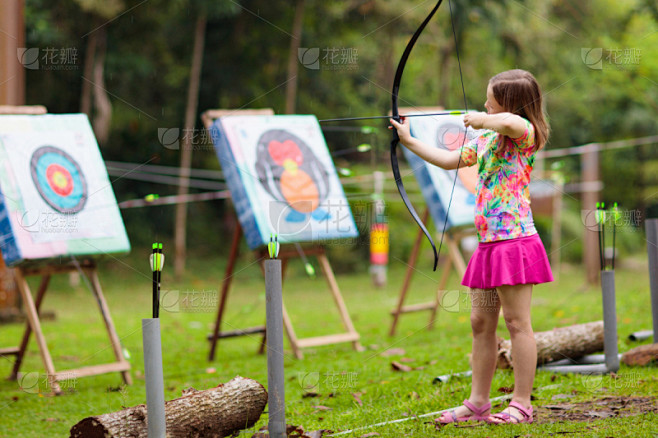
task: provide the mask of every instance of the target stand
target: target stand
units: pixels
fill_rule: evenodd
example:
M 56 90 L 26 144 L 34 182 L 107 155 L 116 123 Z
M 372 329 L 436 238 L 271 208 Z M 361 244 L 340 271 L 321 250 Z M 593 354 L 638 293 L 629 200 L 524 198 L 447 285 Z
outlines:
M 127 252 L 130 246 L 93 132 L 86 117 L 82 115 L 49 115 L 44 107 L 14 107 L 0 106 L 0 114 L 9 119 L 0 119 L 0 132 L 4 135 L 0 155 L 4 166 L 0 171 L 0 255 L 13 270 L 13 276 L 21 297 L 27 320 L 20 346 L 0 349 L 0 356 L 16 356 L 9 380 L 17 380 L 30 338 L 33 332 L 44 365 L 50 390 L 57 395 L 62 392 L 60 382 L 87 376 L 118 372 L 126 384 L 131 384 L 130 365 L 125 358 L 102 290 L 97 271 L 96 256 L 107 253 Z M 40 309 L 49 286 L 52 275 L 76 272 L 85 278 L 99 308 L 115 358 L 114 362 L 60 371 L 56 370 L 41 326 Z M 34 299 L 27 278 L 40 276 L 40 283 Z M 65 221 L 69 219 L 74 220 L 74 226 Z
M 315 256 L 320 265 L 339 313 L 345 332 L 309 338 L 298 338 L 284 302 L 283 307 L 283 323 L 286 335 L 296 358 L 303 359 L 302 349 L 307 348 L 351 342 L 355 351 L 364 351 L 359 341 L 360 337 L 353 324 L 339 288 L 329 261 L 326 256 L 325 249 L 320 245 L 314 245 L 303 249 L 306 256 Z M 259 351 L 260 355 L 264 352 L 266 344 L 266 326 L 261 326 L 220 332 L 232 278 L 234 274 L 235 263 L 238 257 L 240 242 L 243 235 L 241 226 L 238 222 L 234 233 L 227 267 L 222 285 L 219 299 L 218 310 L 213 332 L 208 337 L 210 344 L 209 362 L 214 360 L 218 339 L 250 335 L 262 335 Z M 293 245 L 282 245 L 278 258 L 282 264 L 282 283 L 285 278 L 285 273 L 289 260 L 299 258 L 299 254 Z M 268 250 L 264 248 L 253 252 L 260 264 L 264 274 L 264 261 L 269 259 Z
M 130 363 L 125 360 L 119 339 L 114 326 L 98 277 L 96 263 L 92 260 L 83 260 L 74 264 L 54 264 L 45 266 L 23 267 L 14 268 L 15 279 L 23 301 L 24 310 L 27 315 L 26 327 L 19 347 L 15 349 L 16 358 L 9 379 L 16 380 L 25 355 L 30 337 L 33 332 L 35 337 L 42 361 L 45 367 L 50 387 L 55 394 L 62 393 L 59 381 L 68 381 L 74 378 L 117 372 L 121 373 L 124 382 L 128 385 L 132 384 L 130 373 Z M 39 312 L 52 275 L 79 271 L 89 279 L 91 290 L 97 303 L 109 336 L 116 362 L 60 371 L 56 371 L 41 326 Z M 41 276 L 41 281 L 34 300 L 26 278 L 32 276 Z
M 283 323 L 286 335 L 296 358 L 303 359 L 302 349 L 341 343 L 351 343 L 354 350 L 363 351 L 360 341 L 360 336 L 353 324 L 324 248 L 322 245 L 315 244 L 303 248 L 304 256 L 314 256 L 320 264 L 322 273 L 326 280 L 345 331 L 341 333 L 305 338 L 298 338 L 284 303 L 283 308 Z M 239 253 L 240 242 L 245 233 L 236 215 L 236 228 L 234 232 L 227 266 L 221 288 L 216 319 L 213 331 L 208 337 L 210 344 L 209 361 L 214 360 L 218 339 L 251 335 L 261 335 L 259 353 L 264 353 L 266 344 L 266 325 L 221 332 L 221 327 L 235 266 Z M 229 115 L 275 115 L 272 109 L 259 109 L 255 110 L 209 110 L 203 113 L 201 117 L 205 127 L 209 130 L 217 118 Z M 299 251 L 294 245 L 284 244 L 281 248 L 278 258 L 281 262 L 282 282 L 285 277 L 286 268 L 289 260 L 301 257 Z M 269 257 L 266 247 L 252 250 L 254 255 L 260 263 L 263 276 L 265 276 L 264 263 Z
M 398 322 L 402 314 L 423 311 L 430 311 L 430 316 L 427 328 L 431 330 L 435 322 L 438 310 L 442 303 L 443 296 L 449 275 L 453 269 L 461 278 L 465 274 L 466 268 L 464 257 L 458 245 L 462 238 L 475 235 L 475 231 L 471 229 L 457 230 L 447 230 L 443 240 L 448 248 L 448 256 L 442 266 L 442 273 L 436 293 L 435 301 L 408 305 L 404 304 L 411 282 L 413 275 L 416 271 L 415 267 L 424 235 L 421 229 L 419 230 L 412 250 L 407 263 L 407 268 L 396 308 L 391 311 L 393 319 L 389 333 L 389 336 L 394 336 L 396 332 Z M 423 224 L 427 222 L 429 217 L 429 211 L 427 208 L 422 215 Z

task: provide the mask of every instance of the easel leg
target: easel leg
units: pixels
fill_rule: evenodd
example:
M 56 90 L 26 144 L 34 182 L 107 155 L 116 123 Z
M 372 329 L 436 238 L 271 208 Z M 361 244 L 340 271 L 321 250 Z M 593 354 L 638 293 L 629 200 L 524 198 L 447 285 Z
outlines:
M 120 341 L 117 334 L 106 302 L 102 290 L 98 276 L 96 267 L 82 269 L 84 273 L 90 281 L 92 286 L 92 291 L 96 299 L 108 333 L 116 360 L 121 363 L 125 363 L 126 361 L 123 354 Z M 126 385 L 132 385 L 132 379 L 129 370 L 121 371 L 122 377 Z
M 298 346 L 298 339 L 294 330 L 293 326 L 286 309 L 285 304 L 284 304 L 282 309 L 283 313 L 283 322 L 285 330 L 293 351 L 293 353 L 297 359 L 303 359 L 303 354 L 301 350 Z
M 458 241 L 457 239 L 450 236 L 451 235 L 446 235 L 446 242 L 449 248 L 450 256 L 453 260 L 457 271 L 462 278 L 466 271 L 466 264 L 462 254 L 457 243 Z
M 46 370 L 51 389 L 56 394 L 61 394 L 61 389 L 56 380 L 55 371 L 53 363 L 40 324 L 38 313 L 30 291 L 29 286 L 22 273 L 20 268 L 15 268 L 15 278 L 21 294 L 31 330 L 34 332 L 36 341 Z
M 409 288 L 414 271 L 423 236 L 423 233 L 420 229 L 417 234 L 407 267 L 403 284 L 400 294 L 397 306 L 393 313 L 393 321 L 389 332 L 389 336 L 394 336 L 404 303 L 408 289 Z M 422 218 L 422 222 L 426 223 L 429 217 L 429 210 L 425 209 Z
M 431 311 L 428 326 L 428 330 L 432 330 L 435 322 L 438 309 L 441 305 L 443 294 L 444 296 L 445 289 L 452 265 L 452 261 L 451 257 L 447 257 L 443 267 L 443 271 L 440 282 L 439 286 L 436 293 L 436 300 L 435 307 Z
M 349 333 L 352 334 L 359 335 L 358 334 L 352 322 L 336 281 L 330 264 L 326 256 L 324 251 L 317 255 L 318 262 L 319 261 L 330 288 L 333 297 L 337 306 L 338 306 L 341 318 L 344 326 Z M 351 342 L 355 351 L 365 351 L 358 340 Z
M 238 221 L 234 233 L 224 278 L 222 282 L 222 288 L 218 310 L 212 337 L 210 341 L 211 343 L 208 359 L 209 361 L 213 361 L 215 356 L 216 345 L 218 341 L 218 337 L 229 291 L 231 283 L 236 260 L 239 254 L 239 250 L 240 242 L 243 232 Z
M 9 377 L 10 380 L 16 380 L 20 369 L 25 352 L 26 352 L 32 330 L 29 321 L 26 322 L 26 326 L 16 359 L 10 376 Z M 50 275 L 43 275 L 38 291 L 35 304 L 35 308 L 38 315 L 39 313 L 40 307 L 51 277 Z

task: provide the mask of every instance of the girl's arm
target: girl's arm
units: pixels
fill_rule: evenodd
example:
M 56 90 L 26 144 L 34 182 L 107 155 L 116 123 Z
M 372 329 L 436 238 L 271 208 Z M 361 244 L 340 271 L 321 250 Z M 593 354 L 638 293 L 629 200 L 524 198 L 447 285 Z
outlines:
M 502 113 L 490 114 L 479 112 L 477 113 L 469 113 L 464 116 L 464 123 L 466 127 L 471 127 L 475 129 L 487 129 L 495 131 L 502 135 L 512 138 L 520 138 L 526 133 L 526 122 L 521 116 L 506 112 Z
M 404 118 L 401 124 L 392 119 L 389 121 L 398 132 L 400 142 L 414 153 L 424 160 L 432 164 L 447 170 L 456 169 L 460 160 L 460 150 L 449 151 L 428 146 L 419 140 L 410 135 L 409 122 L 408 124 Z M 465 163 L 461 161 L 460 167 L 466 167 Z

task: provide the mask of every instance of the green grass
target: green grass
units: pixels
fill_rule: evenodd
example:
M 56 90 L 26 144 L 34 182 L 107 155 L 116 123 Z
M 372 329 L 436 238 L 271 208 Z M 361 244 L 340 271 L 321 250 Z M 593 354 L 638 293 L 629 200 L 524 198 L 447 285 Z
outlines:
M 457 406 L 468 395 L 470 379 L 454 379 L 442 385 L 432 385 L 434 376 L 469 369 L 470 329 L 466 294 L 453 293 L 448 310 L 440 310 L 434 330 L 426 330 L 428 313 L 403 315 L 396 337 L 388 337 L 391 318 L 389 313 L 396 303 L 404 272 L 404 264 L 392 259 L 387 288 L 375 290 L 366 274 L 337 276 L 339 284 L 366 351 L 358 353 L 348 343 L 306 350 L 304 360 L 296 360 L 288 349 L 285 359 L 287 423 L 302 425 L 306 431 L 319 429 L 346 430 Z M 63 396 L 53 397 L 40 393 L 48 390 L 42 381 L 23 391 L 17 382 L 0 380 L 0 437 L 68 436 L 69 428 L 84 417 L 110 412 L 145 402 L 141 329 L 141 319 L 150 316 L 150 274 L 145 254 L 133 256 L 101 263 L 101 280 L 122 344 L 131 354 L 133 386 L 123 387 L 118 373 L 77 379 L 68 383 Z M 216 295 L 223 275 L 224 261 L 205 259 L 192 261 L 187 276 L 176 284 L 171 278 L 171 270 L 164 270 L 163 289 L 196 292 L 195 312 L 161 312 L 166 399 L 177 398 L 185 388 L 207 389 L 241 374 L 267 385 L 266 357 L 256 354 L 260 338 L 252 336 L 220 341 L 215 361 L 209 364 L 207 337 L 216 313 Z M 55 277 L 42 308 L 56 312 L 57 321 L 44 321 L 43 328 L 57 370 L 108 362 L 113 358 L 95 303 L 84 284 L 71 289 L 66 276 Z M 658 432 L 658 421 L 655 414 L 584 422 L 561 422 L 503 427 L 485 426 L 433 429 L 430 417 L 347 434 L 356 437 L 375 431 L 386 437 L 467 436 L 548 436 L 556 434 L 571 436 L 655 436 Z M 536 331 L 602 319 L 600 291 L 595 288 L 583 288 L 583 271 L 578 267 L 563 265 L 558 281 L 534 288 L 533 325 Z M 656 368 L 628 368 L 623 365 L 616 380 L 606 376 L 594 382 L 577 375 L 555 375 L 539 371 L 535 383 L 535 406 L 559 403 L 551 397 L 562 393 L 572 396 L 568 402 L 593 400 L 608 395 L 658 395 Z M 306 278 L 300 261 L 294 261 L 284 285 L 284 299 L 299 337 L 328 334 L 343 330 L 323 279 Z M 620 352 L 632 348 L 624 340 L 631 331 L 651 328 L 647 262 L 641 270 L 617 269 L 617 305 Z M 264 324 L 265 314 L 264 286 L 258 266 L 247 255 L 240 260 L 229 300 L 224 329 Z M 432 299 L 440 274 L 431 272 L 429 257 L 421 257 L 407 302 L 420 302 Z M 405 373 L 393 371 L 390 362 L 403 356 L 384 357 L 379 354 L 389 348 L 404 348 L 408 366 L 419 369 Z M 22 370 L 26 373 L 45 373 L 36 346 L 32 340 Z M 22 333 L 23 325 L 1 325 L 2 346 L 16 345 Z M 513 385 L 512 373 L 498 370 L 492 386 L 491 398 L 503 395 L 497 389 Z M 0 360 L 0 375 L 8 375 L 12 367 L 9 359 Z M 448 287 L 458 289 L 458 278 L 452 277 Z M 318 397 L 301 397 L 308 390 L 318 393 Z M 508 337 L 502 320 L 498 334 Z M 255 428 L 267 424 L 265 413 Z M 353 394 L 360 396 L 361 406 Z

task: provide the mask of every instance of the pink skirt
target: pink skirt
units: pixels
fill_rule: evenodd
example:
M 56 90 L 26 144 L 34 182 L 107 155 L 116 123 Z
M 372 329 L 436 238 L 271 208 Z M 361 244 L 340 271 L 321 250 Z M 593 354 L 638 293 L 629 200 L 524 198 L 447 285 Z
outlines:
M 470 288 L 491 289 L 503 285 L 536 284 L 554 281 L 551 269 L 544 246 L 538 234 L 533 235 L 501 241 L 480 243 L 470 259 L 463 279 L 461 284 Z

